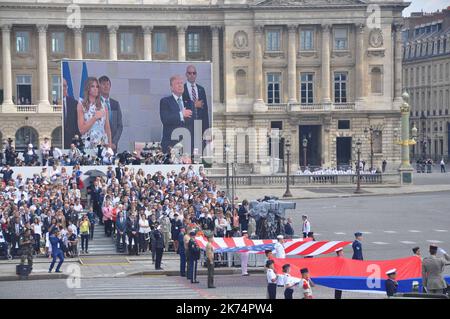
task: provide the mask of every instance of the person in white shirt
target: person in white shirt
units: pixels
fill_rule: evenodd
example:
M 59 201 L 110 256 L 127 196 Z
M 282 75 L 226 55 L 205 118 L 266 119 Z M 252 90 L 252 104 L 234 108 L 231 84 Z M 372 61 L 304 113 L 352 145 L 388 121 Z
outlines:
M 35 245 L 34 250 L 35 248 L 35 253 L 38 254 L 40 253 L 40 242 L 42 234 L 42 229 L 43 223 L 41 222 L 39 217 L 35 217 L 37 218 L 34 218 L 34 222 L 31 226 L 33 231 L 35 241 Z
M 275 245 L 274 247 L 275 249 L 275 258 L 285 258 L 286 254 L 285 255 L 285 250 L 283 245 L 284 243 L 284 238 L 282 235 L 278 235 L 277 237 L 278 241 Z
M 302 215 L 303 224 L 302 228 L 303 238 L 307 238 L 308 233 L 311 232 L 311 226 L 309 221 L 308 220 L 308 216 L 306 215 Z
M 149 227 L 149 222 L 146 218 L 145 214 L 141 212 L 139 223 L 139 237 L 140 243 L 139 247 L 141 251 L 142 252 L 146 252 L 148 246 L 148 242 L 150 238 L 149 234 L 151 230 L 150 225 Z
M 241 261 L 241 270 L 242 276 L 249 276 L 247 269 L 248 266 L 249 252 L 247 251 L 240 253 Z M 248 240 L 248 231 L 244 230 L 242 232 L 244 242 L 247 238 Z
M 43 143 L 41 143 L 40 148 L 41 153 L 42 157 L 42 165 L 45 166 L 47 165 L 47 162 L 49 154 L 51 147 L 48 137 L 45 137 Z
M 268 299 L 276 299 L 276 290 L 277 286 L 276 284 L 277 280 L 277 276 L 274 270 L 274 261 L 269 259 L 266 263 L 267 273 L 266 271 L 266 276 L 268 284 L 267 290 L 268 294 Z
M 286 264 L 282 266 L 282 268 L 284 276 L 284 285 L 285 289 L 284 293 L 285 299 L 293 299 L 293 295 L 294 289 L 293 291 L 294 286 L 299 284 L 299 280 L 294 278 L 290 276 L 290 264 Z
M 307 268 L 303 268 L 302 270 L 301 268 L 302 279 L 300 282 L 300 286 L 302 290 L 303 299 L 313 299 L 312 291 L 312 287 L 314 287 L 314 283 L 312 281 L 309 276 L 309 272 Z

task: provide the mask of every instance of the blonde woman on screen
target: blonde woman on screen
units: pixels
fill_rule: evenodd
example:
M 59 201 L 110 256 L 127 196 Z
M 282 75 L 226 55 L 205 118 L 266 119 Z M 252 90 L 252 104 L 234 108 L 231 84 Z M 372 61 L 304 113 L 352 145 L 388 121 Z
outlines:
M 108 110 L 101 102 L 99 88 L 99 81 L 94 77 L 89 77 L 86 81 L 84 87 L 84 98 L 82 102 L 77 104 L 78 124 L 79 130 L 82 135 L 82 138 L 85 144 L 85 149 L 92 149 L 97 147 L 97 145 L 103 145 L 111 148 L 111 133 Z

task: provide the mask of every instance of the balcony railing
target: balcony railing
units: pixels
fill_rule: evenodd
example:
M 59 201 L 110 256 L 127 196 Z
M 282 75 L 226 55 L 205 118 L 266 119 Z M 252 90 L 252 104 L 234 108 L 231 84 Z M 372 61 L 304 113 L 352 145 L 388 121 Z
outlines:
M 53 108 L 53 112 L 62 112 L 62 105 L 54 105 L 52 106 Z
M 38 111 L 38 105 L 17 105 L 17 112 L 24 113 L 37 113 Z
M 309 112 L 313 112 L 336 111 L 355 111 L 355 103 L 313 103 L 309 104 L 295 103 L 282 103 L 278 104 L 268 104 L 268 111 L 281 112 L 287 111 L 292 112 L 303 112 L 301 111 Z

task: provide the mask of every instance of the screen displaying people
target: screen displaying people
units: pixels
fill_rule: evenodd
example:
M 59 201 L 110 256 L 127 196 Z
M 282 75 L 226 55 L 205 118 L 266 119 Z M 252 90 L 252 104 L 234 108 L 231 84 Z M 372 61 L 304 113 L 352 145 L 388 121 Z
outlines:
M 85 150 L 96 150 L 100 146 L 110 148 L 117 154 L 124 151 L 133 152 L 135 143 L 159 143 L 164 152 L 169 152 L 178 142 L 183 142 L 183 155 L 192 155 L 195 147 L 200 155 L 205 147 L 203 136 L 206 130 L 211 129 L 211 104 L 212 84 L 211 63 L 203 62 L 194 63 L 139 61 L 80 61 L 63 60 L 63 71 L 63 114 L 64 148 L 68 150 L 75 139 L 81 143 Z M 75 92 L 80 92 L 78 96 Z

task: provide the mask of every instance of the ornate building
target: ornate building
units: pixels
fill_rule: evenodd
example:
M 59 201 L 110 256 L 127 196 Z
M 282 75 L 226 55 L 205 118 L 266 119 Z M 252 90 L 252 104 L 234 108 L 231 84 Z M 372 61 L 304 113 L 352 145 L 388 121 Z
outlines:
M 450 106 L 450 7 L 439 12 L 429 14 L 419 13 L 413 13 L 410 18 L 406 19 L 403 39 L 404 43 L 403 62 L 403 85 L 410 95 L 411 99 L 411 121 L 418 129 L 417 145 L 413 149 L 413 153 L 416 158 L 428 157 L 438 161 L 443 157 L 448 159 L 450 152 L 449 126 L 450 122 L 449 110 Z
M 0 86 L 3 97 L 0 119 L 0 133 L 3 139 L 10 137 L 20 146 L 30 140 L 36 144 L 46 136 L 51 137 L 54 144 L 61 144 L 61 86 L 59 62 L 60 58 L 128 60 L 211 60 L 213 64 L 213 119 L 216 132 L 214 159 L 217 166 L 225 159 L 240 163 L 240 169 L 259 173 L 269 173 L 272 151 L 269 147 L 269 131 L 278 129 L 281 133 L 281 144 L 278 157 L 284 158 L 284 142 L 288 139 L 291 145 L 292 167 L 295 171 L 306 159 L 307 165 L 333 167 L 356 160 L 355 143 L 360 138 L 362 142 L 362 158 L 368 162 L 372 152 L 375 167 L 380 167 L 383 159 L 393 166 L 400 164 L 400 147 L 394 142 L 399 139 L 401 93 L 402 87 L 401 12 L 408 4 L 400 0 L 371 1 L 367 0 L 110 0 L 76 1 L 77 6 L 69 6 L 65 0 L 0 1 L 0 23 L 2 28 L 1 51 L 2 58 Z M 77 25 L 77 12 L 82 22 Z

